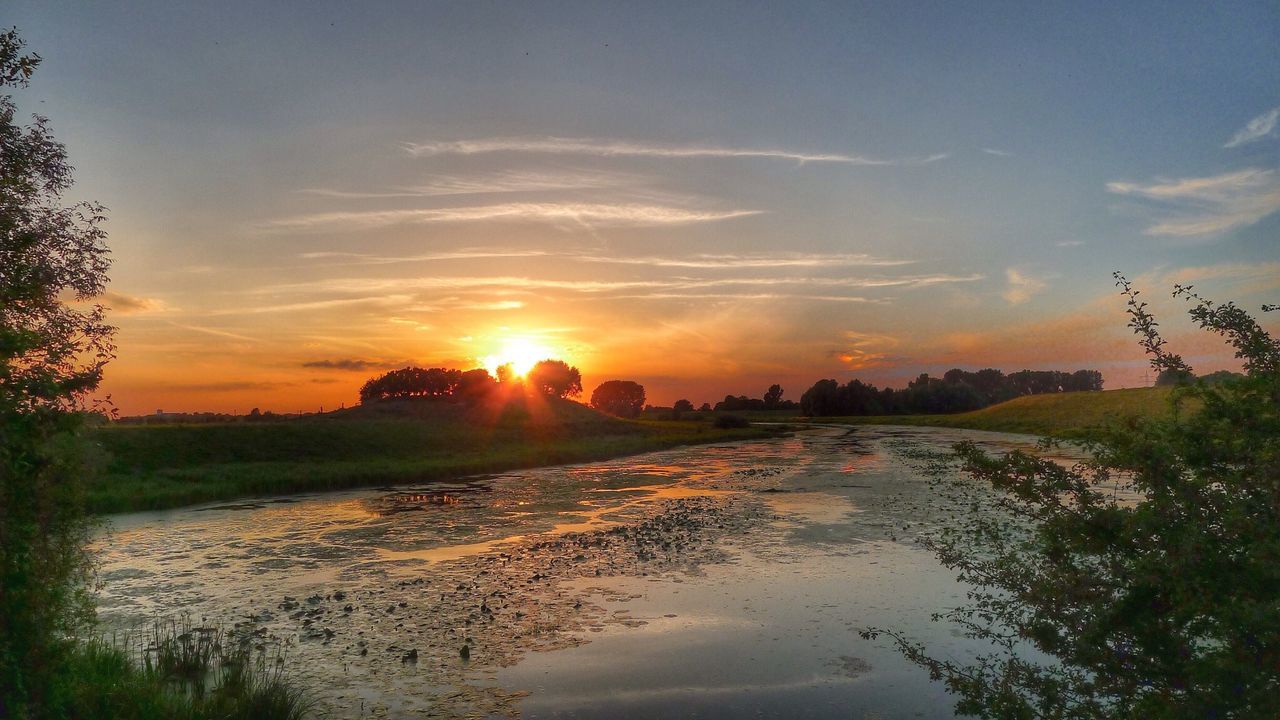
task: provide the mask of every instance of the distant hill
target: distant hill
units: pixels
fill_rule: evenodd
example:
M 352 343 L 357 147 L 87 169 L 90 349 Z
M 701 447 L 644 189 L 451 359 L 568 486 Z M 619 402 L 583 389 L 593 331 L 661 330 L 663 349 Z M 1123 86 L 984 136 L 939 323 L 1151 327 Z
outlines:
M 814 419 L 818 421 L 833 421 L 852 424 L 886 424 L 951 427 L 1076 438 L 1084 437 L 1091 428 L 1101 427 L 1112 420 L 1127 416 L 1160 416 L 1170 412 L 1169 399 L 1172 388 L 1160 387 L 1088 392 L 1054 393 L 1024 396 L 975 411 L 953 414 L 826 418 Z

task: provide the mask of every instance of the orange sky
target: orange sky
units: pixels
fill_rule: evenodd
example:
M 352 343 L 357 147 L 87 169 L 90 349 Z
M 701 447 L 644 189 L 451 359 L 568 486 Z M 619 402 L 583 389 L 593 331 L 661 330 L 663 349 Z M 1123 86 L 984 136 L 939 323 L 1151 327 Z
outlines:
M 105 202 L 114 259 L 109 297 L 120 351 L 102 386 L 124 415 L 165 411 L 308 411 L 353 402 L 365 378 L 405 364 L 467 368 L 485 364 L 512 342 L 538 347 L 581 368 L 587 393 L 605 379 L 641 381 L 654 404 L 760 394 L 777 381 L 792 400 L 820 377 L 900 386 L 918 373 L 963 368 L 1101 370 L 1111 389 L 1150 381 L 1110 275 L 1120 269 L 1144 288 L 1176 349 L 1203 371 L 1234 366 L 1230 352 L 1189 328 L 1183 303 L 1168 300 L 1174 282 L 1195 282 L 1206 296 L 1252 307 L 1280 301 L 1280 43 L 1276 3 L 1063 5 L 1052 14 L 1039 2 L 980 12 L 959 5 L 667 3 L 428 4 L 160 3 L 136 3 L 127 14 L 107 4 L 14 0 L 5 14 L 44 61 L 30 87 L 14 94 L 21 111 L 46 113 L 77 170 L 73 197 Z

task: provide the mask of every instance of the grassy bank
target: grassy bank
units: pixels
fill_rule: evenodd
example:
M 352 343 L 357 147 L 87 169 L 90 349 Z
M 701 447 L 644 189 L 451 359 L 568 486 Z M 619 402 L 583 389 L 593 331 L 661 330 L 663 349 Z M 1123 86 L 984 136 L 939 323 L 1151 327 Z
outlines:
M 1052 436 L 1078 439 L 1086 437 L 1092 429 L 1126 416 L 1161 416 L 1170 412 L 1170 388 L 1136 388 L 1096 392 L 1077 392 L 1026 396 L 971 412 L 941 415 L 918 415 L 816 418 L 811 420 L 852 424 L 871 424 L 951 427 Z
M 59 688 L 59 711 L 50 715 L 88 720 L 300 720 L 310 714 L 310 703 L 306 695 L 285 678 L 270 652 L 256 650 L 248 638 L 233 639 L 218 628 L 194 627 L 187 623 L 170 623 L 121 643 L 104 640 L 87 641 L 73 652 L 65 677 L 65 686 Z
M 591 461 L 683 445 L 764 437 L 778 430 L 759 428 L 718 429 L 699 421 L 626 421 L 604 416 L 574 402 L 550 401 L 530 407 L 520 403 L 479 407 L 405 400 L 296 420 L 195 425 L 111 426 L 96 430 L 95 437 L 107 454 L 107 472 L 89 488 L 89 506 L 97 513 L 158 509 L 242 497 L 452 479 L 477 474 L 556 464 Z

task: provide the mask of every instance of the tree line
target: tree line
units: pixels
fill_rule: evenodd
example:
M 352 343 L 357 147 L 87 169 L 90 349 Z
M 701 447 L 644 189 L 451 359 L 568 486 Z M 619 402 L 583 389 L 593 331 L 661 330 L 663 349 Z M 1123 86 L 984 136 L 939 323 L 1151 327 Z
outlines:
M 973 372 L 957 369 L 950 370 L 940 379 L 922 373 L 904 389 L 879 388 L 854 378 L 843 386 L 833 379 L 819 380 L 801 396 L 800 408 L 805 416 L 888 415 L 898 414 L 931 414 L 970 411 L 1025 395 L 1081 391 L 1100 391 L 1103 387 L 1103 375 L 1097 370 L 1079 370 L 1074 372 L 1021 370 L 1007 375 L 1000 370 L 990 368 Z
M 582 391 L 580 370 L 560 360 L 547 359 L 539 362 L 521 379 L 509 372 L 509 367 L 498 368 L 497 378 L 482 368 L 466 370 L 438 367 L 429 368 L 409 367 L 393 370 L 370 379 L 364 383 L 359 392 L 361 402 L 366 403 L 384 400 L 414 398 L 453 401 L 483 399 L 502 386 L 520 386 L 529 391 L 552 397 L 566 398 L 580 395 Z

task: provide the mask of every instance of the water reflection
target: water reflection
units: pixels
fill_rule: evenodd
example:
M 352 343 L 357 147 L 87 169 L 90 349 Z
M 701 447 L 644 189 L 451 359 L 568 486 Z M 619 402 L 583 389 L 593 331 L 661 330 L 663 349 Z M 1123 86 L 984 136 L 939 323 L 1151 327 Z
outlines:
M 552 715 L 571 708 L 581 717 L 668 715 L 682 707 L 703 707 L 706 715 L 760 708 L 804 707 L 811 717 L 849 717 L 848 708 L 918 707 L 923 717 L 949 717 L 939 689 L 894 655 L 860 640 L 854 630 L 866 624 L 914 626 L 928 632 L 928 615 L 962 591 L 929 555 L 906 543 L 913 534 L 948 518 L 902 449 L 943 450 L 958 439 L 972 439 L 994 450 L 1034 447 L 1034 438 L 924 428 L 820 428 L 791 438 L 674 450 L 628 459 L 497 475 L 462 483 L 293 497 L 289 503 L 259 502 L 113 517 L 114 532 L 101 539 L 104 623 L 126 628 L 159 613 L 189 611 L 201 619 L 262 629 L 289 644 L 289 670 L 314 688 L 331 717 L 354 717 L 374 711 L 390 715 Z M 920 698 L 941 705 L 927 713 Z

